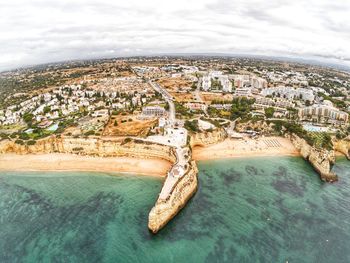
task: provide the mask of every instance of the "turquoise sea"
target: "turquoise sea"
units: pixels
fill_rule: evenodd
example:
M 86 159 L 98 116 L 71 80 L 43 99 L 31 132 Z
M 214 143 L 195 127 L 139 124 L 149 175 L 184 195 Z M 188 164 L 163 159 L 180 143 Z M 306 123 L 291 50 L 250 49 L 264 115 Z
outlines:
M 64 173 L 12 172 L 0 173 L 0 262 L 187 262 L 299 262 L 333 262 L 350 262 L 350 162 L 343 158 L 338 159 L 333 169 L 339 176 L 339 182 L 332 184 L 321 183 L 318 176 L 303 159 L 295 157 L 233 159 L 199 162 L 199 191 L 182 212 L 164 229 L 155 236 L 149 233 L 147 229 L 148 213 L 153 205 L 162 186 L 162 179 L 153 177 L 80 172 Z

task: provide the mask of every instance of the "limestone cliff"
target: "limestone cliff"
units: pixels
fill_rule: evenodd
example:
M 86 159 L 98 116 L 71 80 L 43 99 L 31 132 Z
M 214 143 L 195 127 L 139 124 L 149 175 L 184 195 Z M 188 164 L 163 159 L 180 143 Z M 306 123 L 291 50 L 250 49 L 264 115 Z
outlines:
M 342 153 L 346 156 L 349 161 L 350 159 L 350 136 L 347 137 L 347 138 L 340 140 L 334 140 L 333 142 L 334 150 L 335 150 Z
M 159 158 L 167 160 L 173 163 L 177 161 L 172 147 L 160 144 L 152 143 L 139 140 L 129 139 L 122 139 L 100 138 L 96 137 L 80 138 L 66 137 L 58 138 L 54 136 L 46 138 L 37 141 L 35 145 L 20 145 L 15 143 L 14 141 L 6 140 L 0 142 L 0 153 L 33 154 L 56 153 L 68 153 L 84 155 L 105 156 L 105 157 L 122 156 L 145 158 Z
M 321 180 L 328 182 L 333 182 L 338 180 L 337 175 L 331 172 L 331 165 L 335 163 L 335 154 L 333 150 L 329 151 L 325 149 L 321 149 L 311 146 L 303 139 L 294 134 L 291 134 L 290 138 L 295 147 L 299 150 L 304 159 L 309 161 L 316 171 L 319 173 Z
M 190 138 L 190 145 L 191 147 L 198 146 L 206 146 L 220 142 L 226 139 L 227 138 L 227 134 L 225 130 L 223 129 L 219 129 L 209 132 L 203 132 L 192 134 Z
M 82 138 L 64 137 L 58 138 L 54 136 L 36 141 L 36 145 L 23 145 L 17 144 L 13 141 L 9 140 L 0 141 L 0 153 L 33 154 L 55 153 L 53 152 L 64 153 L 112 157 L 123 156 L 143 158 L 159 158 L 167 160 L 175 164 L 179 161 L 174 148 L 173 147 L 146 141 L 136 139 L 104 138 L 94 137 Z M 187 202 L 197 190 L 197 176 L 198 170 L 194 161 L 187 163 L 185 173 L 176 183 L 170 193 L 168 198 L 164 200 L 159 198 L 149 214 L 149 229 L 154 233 L 158 232 L 164 226 L 185 206 Z
M 194 195 L 197 190 L 198 184 L 197 174 L 198 172 L 197 167 L 194 161 L 191 161 L 190 167 L 185 175 L 179 179 L 179 180 L 169 196 L 167 200 L 159 199 L 159 198 L 149 214 L 149 221 L 148 226 L 150 230 L 154 233 L 156 233 L 168 223 L 186 204 L 190 198 Z
M 259 120 L 259 121 L 238 122 L 236 123 L 235 130 L 238 132 L 244 132 L 248 130 L 253 130 L 259 132 L 260 134 L 264 134 L 266 135 L 270 134 L 274 132 L 273 125 L 272 123 L 268 124 L 267 123 L 267 122 L 263 120 Z

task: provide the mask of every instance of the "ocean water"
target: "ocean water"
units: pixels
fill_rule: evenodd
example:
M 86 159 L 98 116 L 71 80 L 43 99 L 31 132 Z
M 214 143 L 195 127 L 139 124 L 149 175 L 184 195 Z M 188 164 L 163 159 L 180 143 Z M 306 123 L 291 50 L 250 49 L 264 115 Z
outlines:
M 147 229 L 148 213 L 155 201 L 162 185 L 162 179 L 153 177 L 129 175 L 117 175 L 102 173 L 39 173 L 35 172 L 7 173 L 0 173 L 0 262 L 220 262 L 350 262 L 350 162 L 343 158 L 339 159 L 333 169 L 339 176 L 339 182 L 332 184 L 321 183 L 318 176 L 303 159 L 295 157 L 233 159 L 199 162 L 199 191 L 180 214 L 164 229 L 156 235 L 150 234 Z

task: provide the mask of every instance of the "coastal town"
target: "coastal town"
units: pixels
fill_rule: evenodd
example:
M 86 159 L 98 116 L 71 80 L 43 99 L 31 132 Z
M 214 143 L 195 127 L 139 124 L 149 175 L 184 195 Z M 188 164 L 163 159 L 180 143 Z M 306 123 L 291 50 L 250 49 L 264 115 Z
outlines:
M 350 128 L 349 123 L 350 101 L 350 72 L 302 64 L 245 59 L 206 57 L 191 58 L 175 57 L 139 57 L 132 58 L 55 64 L 0 73 L 0 84 L 4 90 L 0 97 L 0 151 L 4 156 L 9 153 L 31 154 L 40 153 L 67 153 L 81 156 L 90 155 L 106 157 L 121 156 L 161 158 L 170 162 L 162 188 L 155 205 L 149 215 L 149 229 L 156 234 L 186 203 L 198 188 L 196 160 L 217 158 L 277 155 L 300 155 L 312 165 L 323 181 L 333 182 L 339 179 L 331 170 L 337 153 L 350 157 Z M 0 169 L 8 169 L 5 164 L 0 160 Z

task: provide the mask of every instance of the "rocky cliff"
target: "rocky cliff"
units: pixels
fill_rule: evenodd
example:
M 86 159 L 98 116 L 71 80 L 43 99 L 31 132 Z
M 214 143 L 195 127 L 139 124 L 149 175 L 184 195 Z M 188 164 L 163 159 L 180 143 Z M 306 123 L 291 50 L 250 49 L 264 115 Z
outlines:
M 152 209 L 149 214 L 149 221 L 148 226 L 150 230 L 154 233 L 156 233 L 168 223 L 186 204 L 190 198 L 194 195 L 197 190 L 198 184 L 197 174 L 198 172 L 197 167 L 194 161 L 190 162 L 190 167 L 185 175 L 179 179 L 176 185 L 169 196 L 167 200 L 158 199 L 155 205 Z
M 333 150 L 329 151 L 325 149 L 321 149 L 311 146 L 303 139 L 294 134 L 289 137 L 293 144 L 298 149 L 305 160 L 308 160 L 315 170 L 319 173 L 321 180 L 328 182 L 333 182 L 338 180 L 337 175 L 331 172 L 331 168 L 335 161 L 335 154 Z
M 272 123 L 268 124 L 267 123 L 266 121 L 262 120 L 258 121 L 254 121 L 242 122 L 237 122 L 235 128 L 236 131 L 239 132 L 244 132 L 248 130 L 253 130 L 258 132 L 261 134 L 270 134 L 274 132 L 273 125 Z
M 334 150 L 335 150 L 342 153 L 346 156 L 349 161 L 350 159 L 350 136 L 347 137 L 347 138 L 340 140 L 334 140 L 333 142 Z
M 222 141 L 226 139 L 227 138 L 227 134 L 225 130 L 223 129 L 219 129 L 209 132 L 203 132 L 192 134 L 190 137 L 190 145 L 191 147 L 198 146 L 206 146 L 208 145 L 217 143 Z
M 119 139 L 97 138 L 93 137 L 85 138 L 64 137 L 60 138 L 53 136 L 46 138 L 37 141 L 35 145 L 20 145 L 15 143 L 14 141 L 6 140 L 0 142 L 0 153 L 33 154 L 56 153 L 65 153 L 111 157 L 116 156 L 123 156 L 145 158 L 159 158 L 167 160 L 173 163 L 177 161 L 172 147 L 160 144 L 152 143 L 139 140 L 129 139 Z

